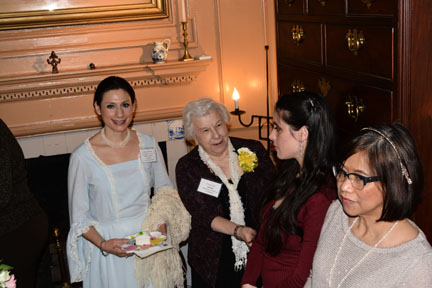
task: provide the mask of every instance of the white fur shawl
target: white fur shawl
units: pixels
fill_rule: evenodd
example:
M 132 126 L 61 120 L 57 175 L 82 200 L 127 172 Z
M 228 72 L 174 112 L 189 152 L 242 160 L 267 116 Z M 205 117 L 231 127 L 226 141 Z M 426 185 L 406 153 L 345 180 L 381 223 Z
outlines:
M 184 274 L 183 263 L 179 254 L 179 244 L 188 238 L 191 224 L 191 217 L 183 205 L 177 191 L 170 187 L 160 187 L 152 199 L 152 203 L 142 224 L 142 231 L 149 230 L 156 230 L 160 224 L 166 223 L 167 227 L 167 241 L 175 248 L 156 253 L 143 259 L 134 256 L 135 272 L 139 287 L 146 287 L 151 283 L 154 288 L 159 288 L 184 287 Z

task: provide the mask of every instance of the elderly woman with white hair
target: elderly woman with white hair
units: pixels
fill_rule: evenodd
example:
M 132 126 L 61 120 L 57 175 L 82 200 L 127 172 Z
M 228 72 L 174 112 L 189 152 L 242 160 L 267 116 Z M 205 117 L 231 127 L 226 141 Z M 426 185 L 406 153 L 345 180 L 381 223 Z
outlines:
M 257 228 L 256 207 L 266 185 L 272 177 L 275 171 L 274 166 L 262 144 L 258 141 L 229 137 L 227 125 L 231 121 L 225 106 L 210 99 L 201 99 L 189 103 L 185 106 L 183 119 L 186 139 L 194 140 L 197 145 L 192 151 L 180 159 L 176 168 L 176 177 L 179 194 L 186 208 L 192 216 L 192 227 L 189 238 L 188 255 L 188 261 L 192 269 L 192 287 L 240 287 L 241 280 L 250 246 L 255 237 Z

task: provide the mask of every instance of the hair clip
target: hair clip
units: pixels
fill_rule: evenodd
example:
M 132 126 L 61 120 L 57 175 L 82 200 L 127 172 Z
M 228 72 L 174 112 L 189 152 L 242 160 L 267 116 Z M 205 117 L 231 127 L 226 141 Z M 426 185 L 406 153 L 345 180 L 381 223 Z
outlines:
M 310 105 L 311 103 L 312 108 L 316 107 L 315 106 L 312 100 L 313 99 L 309 99 Z
M 374 132 L 380 135 L 387 141 L 388 141 L 394 150 L 399 160 L 401 169 L 402 176 L 406 179 L 408 184 L 412 184 L 412 181 L 410 177 L 407 169 L 403 163 L 399 153 L 396 147 L 392 141 L 382 132 L 374 128 L 368 127 L 361 129 L 361 131 L 365 130 L 369 130 Z

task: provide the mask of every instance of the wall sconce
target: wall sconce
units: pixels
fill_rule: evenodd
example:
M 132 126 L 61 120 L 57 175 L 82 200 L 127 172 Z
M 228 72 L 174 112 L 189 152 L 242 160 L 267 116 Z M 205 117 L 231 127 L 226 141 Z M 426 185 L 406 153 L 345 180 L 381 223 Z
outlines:
M 233 115 L 237 115 L 240 124 L 245 127 L 249 127 L 253 124 L 255 119 L 258 119 L 259 133 L 259 139 L 262 140 L 267 140 L 268 142 L 268 150 L 269 152 L 270 145 L 270 141 L 269 137 L 270 131 L 270 120 L 273 118 L 269 116 L 269 112 L 267 109 L 267 114 L 266 116 L 256 115 L 252 115 L 249 123 L 244 123 L 241 118 L 241 115 L 247 113 L 244 111 L 239 109 L 239 104 L 238 102 L 240 97 L 238 92 L 236 88 L 234 88 L 234 93 L 233 91 L 232 99 L 234 100 L 235 106 L 235 110 L 231 112 L 229 112 Z M 263 128 L 266 123 L 267 125 L 267 135 L 265 138 L 262 134 L 262 128 Z
M 253 123 L 255 119 L 258 119 L 259 133 L 259 140 L 267 140 L 267 151 L 270 155 L 270 137 L 269 139 L 270 131 L 270 122 L 272 118 L 269 113 L 269 105 L 268 82 L 268 52 L 269 46 L 265 44 L 266 54 L 266 84 L 267 89 L 266 100 L 266 116 L 256 115 L 252 115 L 251 118 L 250 123 L 246 124 L 241 119 L 241 115 L 247 113 L 244 111 L 239 109 L 239 102 L 240 96 L 236 88 L 234 88 L 232 98 L 235 104 L 235 111 L 229 112 L 233 115 L 237 115 L 240 124 L 245 127 L 250 127 Z M 267 131 L 267 137 L 262 136 L 262 129 L 264 126 L 266 123 Z

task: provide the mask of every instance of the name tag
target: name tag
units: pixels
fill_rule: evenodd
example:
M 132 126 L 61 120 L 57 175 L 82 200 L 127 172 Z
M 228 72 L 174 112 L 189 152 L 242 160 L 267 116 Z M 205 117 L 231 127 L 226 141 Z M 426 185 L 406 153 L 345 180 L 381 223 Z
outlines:
M 156 152 L 154 148 L 147 148 L 149 149 L 144 149 L 140 150 L 140 156 L 143 162 L 155 162 L 156 160 Z
M 197 191 L 203 193 L 217 198 L 220 192 L 222 184 L 208 180 L 202 178 L 201 180 L 198 188 Z

